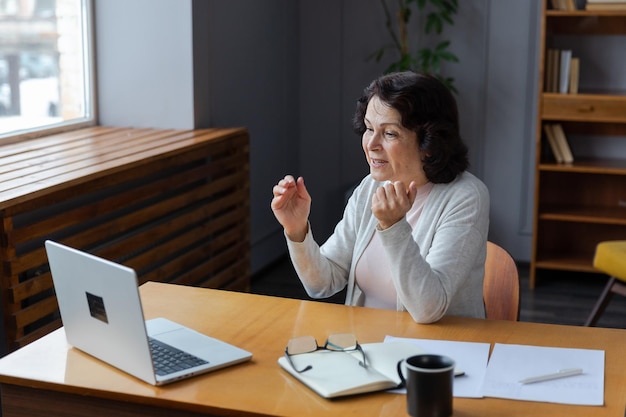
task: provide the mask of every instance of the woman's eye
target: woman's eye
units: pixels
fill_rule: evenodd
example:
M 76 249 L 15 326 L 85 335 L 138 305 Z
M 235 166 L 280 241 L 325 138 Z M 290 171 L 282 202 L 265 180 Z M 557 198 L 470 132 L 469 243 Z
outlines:
M 398 137 L 397 136 L 397 134 L 395 132 L 387 131 L 385 133 L 385 137 L 392 138 Z

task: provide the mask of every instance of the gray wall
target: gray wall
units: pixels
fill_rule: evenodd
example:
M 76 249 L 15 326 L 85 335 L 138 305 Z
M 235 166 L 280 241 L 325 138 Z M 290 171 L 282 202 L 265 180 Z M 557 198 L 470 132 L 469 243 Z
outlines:
M 146 126 L 184 128 L 215 126 L 247 126 L 251 135 L 251 228 L 253 273 L 286 252 L 282 233 L 269 208 L 272 185 L 286 173 L 304 176 L 313 198 L 311 221 L 314 233 L 320 243 L 329 235 L 341 215 L 344 192 L 368 172 L 358 139 L 351 130 L 351 119 L 355 101 L 368 81 L 378 76 L 387 65 L 365 60 L 369 54 L 387 41 L 379 0 L 96 0 L 97 51 L 100 122 L 106 125 Z M 537 62 L 538 2 L 474 0 L 461 2 L 456 25 L 446 33 L 461 61 L 446 68 L 456 81 L 463 136 L 470 149 L 471 171 L 484 180 L 492 193 L 490 238 L 504 246 L 520 261 L 529 261 L 530 255 Z
M 162 0 L 95 0 L 96 30 L 97 92 L 99 99 L 99 119 L 102 124 L 121 126 L 176 128 L 193 128 L 193 71 L 191 66 L 193 45 L 191 19 L 191 5 L 190 1 Z
M 207 42 L 194 45 L 195 55 L 205 56 L 209 62 L 204 72 L 196 73 L 198 77 L 207 77 L 209 94 L 207 105 L 203 109 L 201 126 L 246 126 L 250 133 L 252 271 L 256 271 L 285 252 L 284 239 L 269 207 L 273 183 L 288 172 L 298 171 L 300 142 L 299 103 L 299 26 L 298 3 L 291 0 L 242 0 L 214 1 L 198 0 L 195 5 L 201 5 L 204 13 L 196 13 L 194 17 L 198 27 L 204 27 Z

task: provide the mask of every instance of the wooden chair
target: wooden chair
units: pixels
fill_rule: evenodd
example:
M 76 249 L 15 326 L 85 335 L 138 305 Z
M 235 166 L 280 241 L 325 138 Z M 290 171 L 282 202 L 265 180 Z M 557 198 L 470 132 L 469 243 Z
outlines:
M 515 261 L 507 251 L 493 242 L 487 242 L 487 252 L 485 264 L 485 272 L 483 288 L 483 295 L 485 306 L 487 319 L 519 321 L 520 303 L 519 276 Z
M 614 293 L 626 296 L 626 241 L 606 241 L 598 243 L 594 257 L 593 264 L 596 269 L 610 276 L 609 280 L 585 323 L 585 326 L 594 326 L 606 308 Z

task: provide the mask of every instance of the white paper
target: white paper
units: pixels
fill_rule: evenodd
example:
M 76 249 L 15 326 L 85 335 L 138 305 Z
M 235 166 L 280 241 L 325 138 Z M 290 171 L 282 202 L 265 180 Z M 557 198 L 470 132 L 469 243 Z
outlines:
M 481 398 L 483 395 L 481 391 L 489 357 L 490 343 L 467 342 L 408 338 L 402 338 L 390 336 L 385 336 L 385 342 L 400 341 L 408 342 L 414 344 L 427 353 L 444 355 L 452 358 L 455 362 L 455 369 L 465 372 L 465 375 L 454 378 L 453 393 L 453 397 L 476 398 Z
M 483 387 L 483 394 L 489 397 L 579 405 L 604 405 L 604 379 L 605 351 L 599 350 L 530 346 L 523 345 L 495 344 L 488 364 Z M 519 383 L 521 379 L 557 372 L 562 369 L 581 368 L 584 373 L 574 376 L 529 384 Z

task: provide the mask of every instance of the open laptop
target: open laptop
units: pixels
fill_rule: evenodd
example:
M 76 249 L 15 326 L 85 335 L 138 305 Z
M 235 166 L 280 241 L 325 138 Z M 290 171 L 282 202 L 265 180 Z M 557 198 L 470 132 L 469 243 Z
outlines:
M 251 353 L 229 344 L 202 334 L 164 318 L 158 318 L 145 321 L 138 290 L 136 272 L 132 269 L 49 240 L 45 244 L 62 320 L 68 342 L 75 347 L 152 385 L 160 385 L 246 361 L 252 358 Z M 168 368 L 156 367 L 152 358 L 158 356 L 156 352 L 169 347 L 174 348 L 176 355 L 189 368 L 183 369 L 180 364 Z

